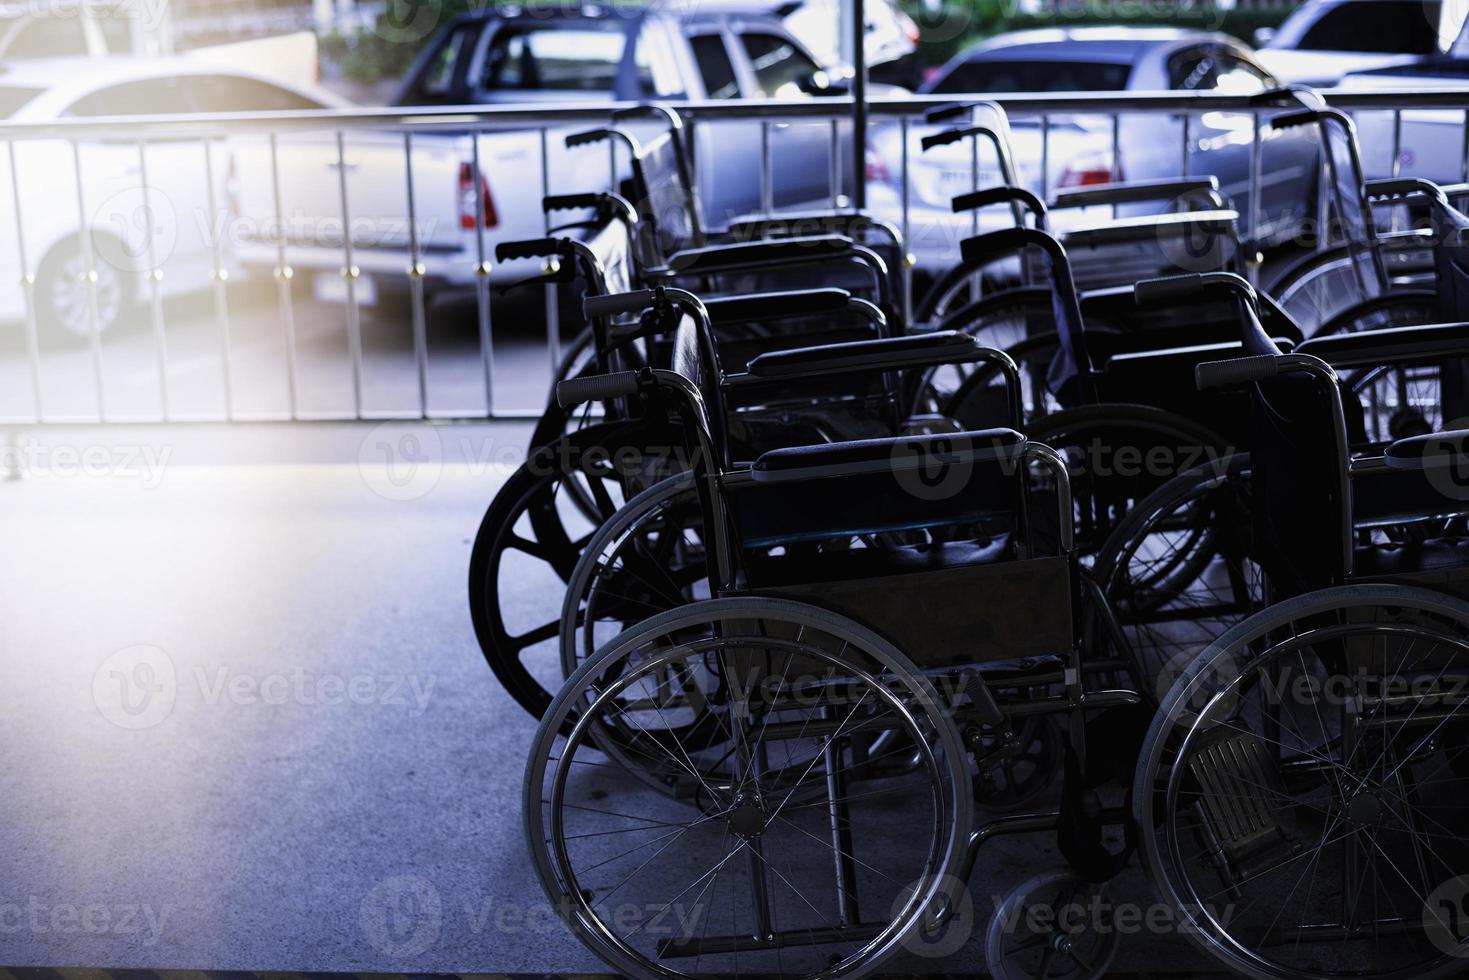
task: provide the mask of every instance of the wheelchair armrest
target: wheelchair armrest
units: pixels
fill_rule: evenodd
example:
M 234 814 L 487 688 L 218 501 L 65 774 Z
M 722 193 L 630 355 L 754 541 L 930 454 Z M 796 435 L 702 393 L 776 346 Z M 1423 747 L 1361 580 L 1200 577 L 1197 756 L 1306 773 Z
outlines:
M 771 450 L 761 455 L 751 467 L 751 476 L 755 482 L 770 483 L 881 473 L 928 468 L 940 464 L 967 466 L 982 463 L 995 463 L 1019 459 L 1027 447 L 1026 437 L 1013 429 L 998 428 L 955 433 L 873 439 Z
M 1084 247 L 1159 238 L 1182 238 L 1197 232 L 1234 234 L 1238 213 L 1232 210 L 1218 209 L 1189 212 L 1175 212 L 1116 219 L 1102 223 L 1069 229 L 1059 235 L 1062 245 Z
M 1401 177 L 1369 180 L 1364 184 L 1367 197 L 1374 203 L 1385 203 L 1392 200 L 1420 196 L 1445 205 L 1447 201 L 1443 189 L 1433 182 L 1422 178 Z
M 1297 352 L 1316 356 L 1336 368 L 1371 366 L 1463 356 L 1469 357 L 1469 323 L 1457 323 L 1389 328 L 1317 337 L 1305 341 L 1296 348 Z
M 802 237 L 832 234 L 850 236 L 851 231 L 857 229 L 881 229 L 896 242 L 900 237 L 896 228 L 869 212 L 849 209 L 805 209 L 797 211 L 785 211 L 775 214 L 753 214 L 740 216 L 729 222 L 723 233 L 736 242 L 768 240 L 771 234 L 789 235 L 793 229 Z
M 1056 209 L 1169 200 L 1193 194 L 1204 194 L 1217 204 L 1223 204 L 1218 195 L 1218 181 L 1213 175 L 1203 177 L 1134 181 L 1091 186 L 1058 192 L 1052 199 L 1051 208 Z
M 1400 470 L 1421 471 L 1452 468 L 1458 470 L 1469 472 L 1469 429 L 1461 429 L 1427 433 L 1397 440 L 1387 447 L 1384 453 L 1384 462 L 1389 469 Z
M 836 315 L 846 312 L 850 307 L 852 297 L 846 290 L 834 288 L 806 289 L 714 298 L 704 301 L 714 324 L 742 323 L 772 317 L 812 315 Z
M 790 379 L 862 371 L 882 371 L 956 363 L 978 359 L 998 353 L 984 347 L 973 337 L 960 331 L 939 331 L 930 333 L 774 351 L 757 355 L 747 364 L 747 373 L 753 380 Z
M 851 239 L 836 235 L 822 235 L 721 245 L 713 245 L 680 251 L 668 257 L 666 265 L 671 272 L 678 274 L 711 274 L 767 266 L 840 257 L 852 252 L 855 244 Z

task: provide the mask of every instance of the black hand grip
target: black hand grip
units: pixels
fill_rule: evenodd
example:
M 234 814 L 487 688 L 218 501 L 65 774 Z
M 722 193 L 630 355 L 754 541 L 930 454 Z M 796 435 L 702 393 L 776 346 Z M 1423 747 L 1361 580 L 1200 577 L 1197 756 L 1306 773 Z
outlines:
M 570 253 L 569 245 L 563 240 L 554 238 L 544 238 L 502 243 L 496 245 L 495 256 L 498 261 L 543 257 L 567 257 Z
M 1272 378 L 1279 374 L 1279 363 L 1277 355 L 1266 354 L 1227 360 L 1201 363 L 1195 367 L 1195 382 L 1199 390 L 1240 385 Z
M 1139 280 L 1134 287 L 1134 297 L 1136 304 L 1140 306 L 1163 305 L 1194 297 L 1204 290 L 1204 282 L 1200 274 L 1189 274 L 1177 276 Z
M 1037 217 L 1044 216 L 1047 207 L 1036 195 L 1024 189 L 1006 186 L 998 186 L 957 196 L 952 199 L 951 205 L 954 212 L 959 213 L 1004 203 L 1017 203 Z
M 957 128 L 923 136 L 920 141 L 920 148 L 925 151 L 934 147 L 948 145 L 973 134 L 973 130 Z
M 543 198 L 542 205 L 543 211 L 567 210 L 593 208 L 599 208 L 604 198 L 602 194 L 589 192 L 584 193 L 547 196 Z
M 619 314 L 633 312 L 640 312 L 654 304 L 655 294 L 654 290 L 639 290 L 630 292 L 585 298 L 583 309 L 584 315 L 589 319 L 613 316 Z
M 1270 119 L 1269 124 L 1273 130 L 1283 130 L 1321 122 L 1324 117 L 1323 111 L 1314 109 L 1308 109 L 1281 114 Z
M 605 401 L 634 394 L 638 388 L 638 377 L 636 372 L 629 371 L 564 380 L 556 384 L 556 395 L 558 403 L 562 408 L 568 409 L 580 404 L 593 401 Z
M 942 105 L 926 111 L 924 117 L 926 122 L 934 123 L 960 117 L 971 111 L 971 107 L 967 104 L 956 102 Z
M 574 148 L 601 142 L 611 138 L 613 131 L 606 129 L 595 129 L 569 135 L 565 138 L 566 148 Z

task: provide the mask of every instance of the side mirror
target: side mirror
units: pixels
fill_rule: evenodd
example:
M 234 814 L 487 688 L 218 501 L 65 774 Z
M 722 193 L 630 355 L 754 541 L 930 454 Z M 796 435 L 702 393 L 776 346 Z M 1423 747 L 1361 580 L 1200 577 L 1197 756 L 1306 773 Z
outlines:
M 1272 28 L 1262 27 L 1256 29 L 1253 34 L 1254 45 L 1258 48 L 1263 48 L 1268 46 L 1275 36 L 1277 32 Z

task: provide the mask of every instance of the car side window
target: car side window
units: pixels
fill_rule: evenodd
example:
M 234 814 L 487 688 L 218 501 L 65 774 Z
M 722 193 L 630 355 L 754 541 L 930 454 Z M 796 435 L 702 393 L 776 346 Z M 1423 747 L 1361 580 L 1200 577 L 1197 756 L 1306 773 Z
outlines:
M 303 95 L 260 80 L 239 76 L 218 75 L 198 78 L 197 111 L 210 112 L 269 112 L 314 109 L 323 108 L 322 104 Z
M 471 49 L 470 44 L 479 29 L 478 25 L 466 24 L 455 28 L 430 58 L 416 86 L 420 96 L 432 99 L 448 95 L 453 84 L 456 70 Z
M 706 34 L 689 38 L 708 99 L 727 99 L 738 98 L 740 94 L 735 72 L 722 36 L 718 34 Z
M 1249 95 L 1263 91 L 1272 84 L 1270 77 L 1262 69 L 1224 49 L 1196 49 L 1177 56 L 1169 66 L 1170 89 L 1184 91 L 1217 91 L 1227 94 Z
M 740 34 L 740 38 L 753 70 L 757 87 L 761 95 L 768 98 L 789 98 L 808 93 L 813 87 L 820 68 L 788 39 L 774 34 L 749 32 Z
M 627 38 L 620 23 L 609 29 L 587 28 L 519 28 L 500 31 L 493 40 L 486 56 L 482 87 L 487 90 L 541 90 L 610 92 L 614 90 Z
M 185 78 L 169 77 L 129 82 L 103 88 L 79 99 L 64 110 L 62 115 L 70 117 L 89 117 L 146 114 L 157 115 L 186 113 L 198 111 L 193 89 Z
M 1433 54 L 1438 48 L 1438 26 L 1418 4 L 1406 5 L 1397 0 L 1355 0 L 1332 6 L 1303 34 L 1298 45 L 1300 50 L 1335 50 L 1374 53 Z

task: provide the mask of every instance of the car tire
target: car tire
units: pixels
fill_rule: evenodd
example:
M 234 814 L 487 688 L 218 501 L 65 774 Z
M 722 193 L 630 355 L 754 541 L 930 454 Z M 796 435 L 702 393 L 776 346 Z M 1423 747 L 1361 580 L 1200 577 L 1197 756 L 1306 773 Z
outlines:
M 73 236 L 53 246 L 42 261 L 37 272 L 34 295 L 38 326 L 49 338 L 70 344 L 86 343 L 91 339 L 94 327 L 89 309 L 87 259 L 78 237 Z M 114 329 L 133 307 L 136 300 L 137 284 L 133 275 L 106 262 L 99 262 L 94 259 L 96 302 L 96 333 L 100 336 Z

